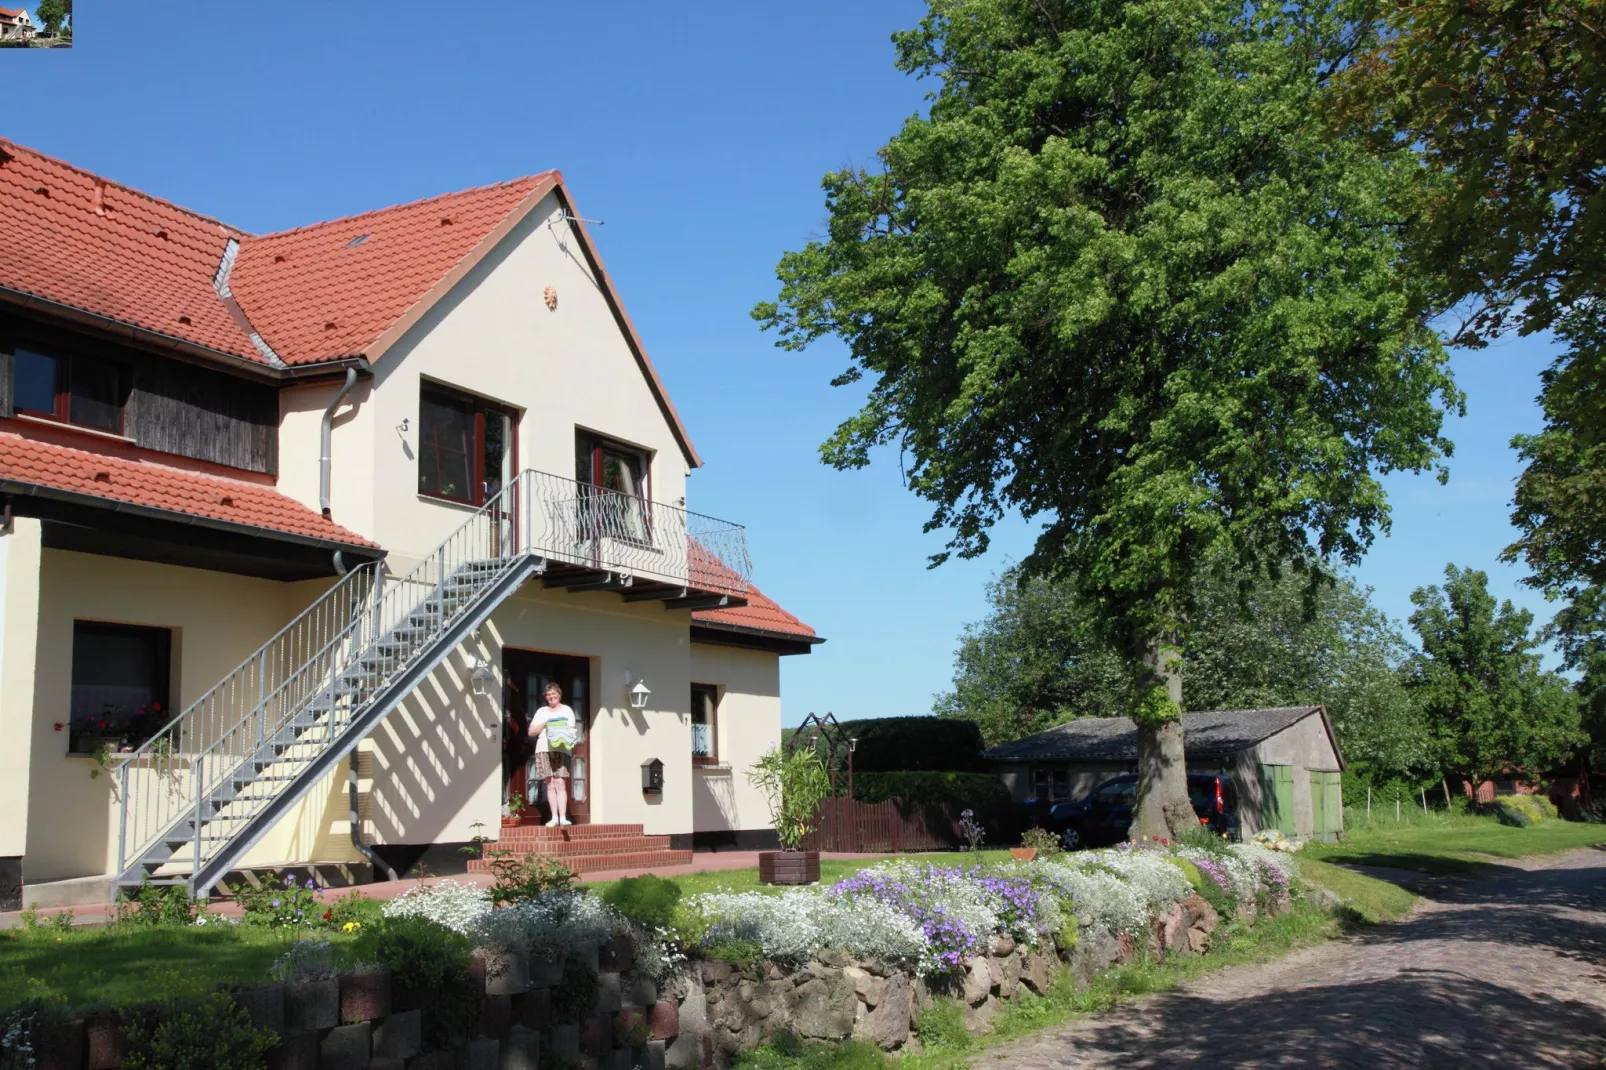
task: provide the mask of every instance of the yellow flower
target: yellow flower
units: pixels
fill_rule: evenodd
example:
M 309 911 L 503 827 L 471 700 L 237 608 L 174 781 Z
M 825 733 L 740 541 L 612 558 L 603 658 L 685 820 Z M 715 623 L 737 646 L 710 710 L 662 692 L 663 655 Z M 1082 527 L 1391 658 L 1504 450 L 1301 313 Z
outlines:
M 351 933 L 361 928 L 361 922 L 352 921 L 345 923 L 342 927 L 342 931 L 345 933 Z

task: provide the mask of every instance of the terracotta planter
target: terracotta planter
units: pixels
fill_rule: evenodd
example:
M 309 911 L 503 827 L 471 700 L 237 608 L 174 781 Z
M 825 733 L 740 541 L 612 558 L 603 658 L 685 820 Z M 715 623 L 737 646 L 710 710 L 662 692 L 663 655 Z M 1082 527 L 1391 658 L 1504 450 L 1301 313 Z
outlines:
M 1018 861 L 1033 861 L 1037 856 L 1037 849 L 1032 847 L 1010 847 L 1011 857 Z
M 798 885 L 817 883 L 820 878 L 820 864 L 819 853 L 815 851 L 779 851 L 775 852 L 760 852 L 759 858 L 760 881 L 765 884 Z

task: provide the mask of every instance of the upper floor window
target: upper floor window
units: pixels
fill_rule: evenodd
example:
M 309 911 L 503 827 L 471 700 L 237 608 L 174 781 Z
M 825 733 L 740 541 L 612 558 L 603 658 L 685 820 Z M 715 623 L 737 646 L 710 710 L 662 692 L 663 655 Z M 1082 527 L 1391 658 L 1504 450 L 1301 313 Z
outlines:
M 642 452 L 582 431 L 577 434 L 576 477 L 578 482 L 605 489 L 616 493 L 597 496 L 586 508 L 588 522 L 600 529 L 596 534 L 645 543 L 651 543 L 650 516 L 648 502 L 648 459 Z
M 426 384 L 421 391 L 419 426 L 418 485 L 419 493 L 479 506 L 495 496 L 512 477 L 514 416 L 509 411 L 474 397 L 432 384 Z
M 14 406 L 17 411 L 99 430 L 120 434 L 123 429 L 123 408 L 126 395 L 122 375 L 116 365 L 95 358 L 77 355 L 57 356 L 18 347 L 14 355 Z

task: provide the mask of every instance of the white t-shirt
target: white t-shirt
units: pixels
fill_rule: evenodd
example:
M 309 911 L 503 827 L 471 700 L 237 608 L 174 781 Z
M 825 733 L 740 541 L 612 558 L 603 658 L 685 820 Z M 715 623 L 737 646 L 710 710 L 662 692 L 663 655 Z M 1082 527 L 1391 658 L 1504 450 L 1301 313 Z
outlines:
M 543 705 L 536 716 L 545 716 L 548 720 L 543 726 L 535 741 L 535 749 L 539 751 L 551 750 L 548 728 L 555 724 L 565 723 L 571 726 L 575 725 L 575 715 L 572 709 L 565 704 L 560 703 L 557 707 L 553 708 Z

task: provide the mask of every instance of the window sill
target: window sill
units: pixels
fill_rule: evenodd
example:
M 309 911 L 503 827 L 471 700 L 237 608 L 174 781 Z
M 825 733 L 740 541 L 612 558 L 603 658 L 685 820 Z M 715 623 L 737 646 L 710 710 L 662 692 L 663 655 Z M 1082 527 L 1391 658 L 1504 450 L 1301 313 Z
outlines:
M 699 762 L 693 761 L 693 771 L 716 775 L 729 775 L 733 773 L 732 767 L 727 764 Z
M 420 502 L 450 507 L 472 513 L 478 513 L 484 506 L 463 501 L 430 494 L 422 492 L 417 492 L 417 497 Z
M 12 418 L 20 422 L 103 440 L 116 442 L 127 445 L 137 444 L 135 439 L 121 434 L 88 427 L 58 420 L 41 417 L 20 411 L 16 411 Z

